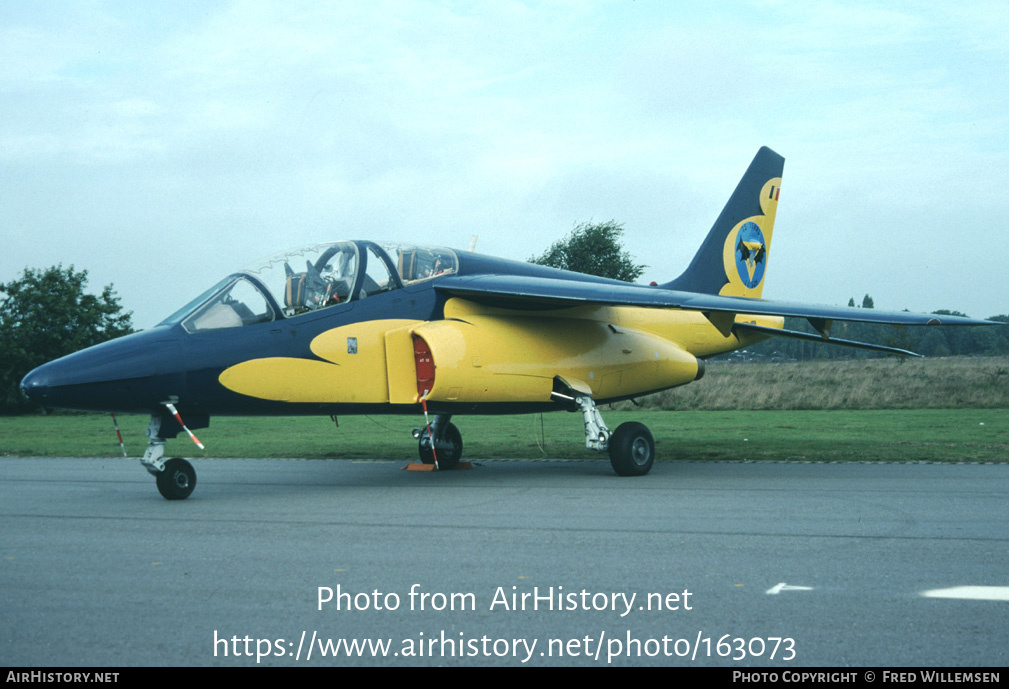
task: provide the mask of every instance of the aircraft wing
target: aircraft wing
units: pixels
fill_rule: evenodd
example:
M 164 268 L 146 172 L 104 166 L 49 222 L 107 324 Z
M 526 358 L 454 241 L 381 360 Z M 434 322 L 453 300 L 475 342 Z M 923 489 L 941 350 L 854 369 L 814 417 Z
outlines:
M 537 310 L 585 305 L 631 306 L 691 310 L 716 315 L 712 322 L 719 320 L 717 314 L 744 314 L 799 317 L 807 319 L 825 338 L 833 320 L 904 325 L 991 325 L 995 322 L 965 317 L 810 304 L 726 296 L 671 290 L 647 286 L 609 282 L 582 281 L 499 274 L 486 274 L 473 276 L 449 276 L 436 281 L 435 288 L 444 294 L 503 308 Z

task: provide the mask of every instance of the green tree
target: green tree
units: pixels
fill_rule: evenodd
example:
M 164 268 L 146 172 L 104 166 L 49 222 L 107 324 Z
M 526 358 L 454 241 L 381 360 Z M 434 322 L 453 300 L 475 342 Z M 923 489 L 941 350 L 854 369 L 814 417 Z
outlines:
M 623 226 L 612 220 L 604 223 L 581 223 L 564 239 L 554 243 L 544 254 L 528 259 L 533 263 L 598 276 L 631 282 L 640 277 L 646 266 L 634 263 L 629 254 L 622 250 L 620 239 L 623 232 Z
M 870 309 L 874 308 L 874 302 L 870 295 L 866 294 L 863 299 L 862 304 L 862 308 Z
M 20 396 L 19 385 L 24 375 L 38 365 L 81 349 L 132 332 L 131 312 L 123 313 L 112 284 L 105 287 L 99 297 L 86 293 L 87 271 L 76 272 L 72 265 L 65 269 L 60 265 L 41 270 L 27 268 L 19 279 L 0 285 L 0 353 L 0 411 L 7 413 L 27 411 L 32 407 Z

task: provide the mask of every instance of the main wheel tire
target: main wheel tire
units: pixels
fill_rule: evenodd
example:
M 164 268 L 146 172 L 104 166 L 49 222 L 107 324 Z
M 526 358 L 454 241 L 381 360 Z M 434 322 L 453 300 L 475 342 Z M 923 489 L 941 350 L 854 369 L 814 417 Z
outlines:
M 156 475 L 156 483 L 159 491 L 164 498 L 170 500 L 179 500 L 187 498 L 193 491 L 196 485 L 196 474 L 191 464 L 185 459 L 176 457 L 166 461 L 164 470 Z
M 462 456 L 463 445 L 460 431 L 454 424 L 450 423 L 444 428 L 443 439 L 435 445 L 439 470 L 448 470 L 456 468 Z M 419 447 L 419 454 L 421 461 L 425 464 L 434 464 L 434 455 L 429 444 L 428 431 L 425 426 L 422 431 Z
M 627 422 L 619 426 L 609 441 L 609 452 L 611 464 L 615 472 L 621 476 L 642 476 L 648 473 L 652 467 L 655 455 L 655 449 L 653 437 L 648 428 L 643 424 L 636 422 Z

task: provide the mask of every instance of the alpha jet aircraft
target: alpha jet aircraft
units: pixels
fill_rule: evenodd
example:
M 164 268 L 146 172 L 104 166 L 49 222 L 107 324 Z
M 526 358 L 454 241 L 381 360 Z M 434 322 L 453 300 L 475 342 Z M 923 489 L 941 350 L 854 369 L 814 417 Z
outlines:
M 226 277 L 152 329 L 95 346 L 36 368 L 20 383 L 23 394 L 44 407 L 150 415 L 147 449 L 142 461 L 166 499 L 185 499 L 196 485 L 192 464 L 181 458 L 164 459 L 166 439 L 204 427 L 214 415 L 324 415 L 433 412 L 434 422 L 414 432 L 421 460 L 447 470 L 460 462 L 463 444 L 452 415 L 581 411 L 588 448 L 608 452 L 615 473 L 629 477 L 649 473 L 655 454 L 653 437 L 643 424 L 628 421 L 611 433 L 597 406 L 683 385 L 702 378 L 707 358 L 754 344 L 771 336 L 801 338 L 905 354 L 910 352 L 829 337 L 833 320 L 868 321 L 899 325 L 984 324 L 973 319 L 767 301 L 762 299 L 785 159 L 769 149 L 761 148 L 684 273 L 667 284 L 644 286 L 443 248 L 362 241 L 327 242 L 280 254 Z M 806 317 L 820 335 L 783 330 L 784 316 Z

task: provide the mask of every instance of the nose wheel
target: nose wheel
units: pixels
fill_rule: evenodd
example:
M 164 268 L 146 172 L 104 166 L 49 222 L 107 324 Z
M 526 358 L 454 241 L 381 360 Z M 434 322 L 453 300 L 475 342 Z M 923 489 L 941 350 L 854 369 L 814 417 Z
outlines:
M 156 474 L 156 482 L 158 490 L 165 499 L 172 500 L 179 500 L 187 498 L 193 491 L 196 485 L 196 474 L 191 464 L 186 459 L 175 457 L 164 462 L 164 470 Z
M 149 440 L 147 449 L 140 461 L 146 470 L 155 477 L 158 490 L 165 499 L 172 500 L 181 500 L 187 498 L 194 490 L 197 482 L 195 470 L 187 460 L 178 457 L 162 460 L 165 451 L 166 441 L 160 435 L 161 419 L 159 415 L 152 415 L 147 432 Z

